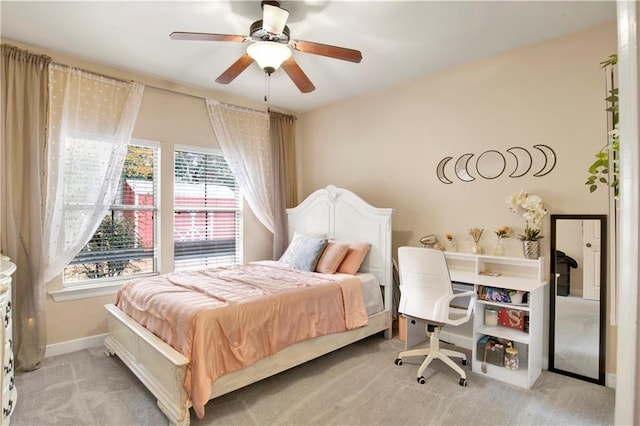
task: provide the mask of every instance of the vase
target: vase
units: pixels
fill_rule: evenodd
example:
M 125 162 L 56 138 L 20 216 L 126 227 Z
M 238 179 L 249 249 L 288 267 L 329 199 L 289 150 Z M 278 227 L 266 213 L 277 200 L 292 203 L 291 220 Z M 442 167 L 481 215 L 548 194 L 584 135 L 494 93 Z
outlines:
M 523 247 L 524 257 L 527 259 L 538 259 L 539 257 L 539 241 L 530 241 L 526 240 L 524 241 L 523 242 Z
M 524 293 L 520 292 L 517 292 L 510 294 L 510 303 L 515 304 L 521 304 L 523 300 Z
M 480 243 L 475 241 L 472 247 L 472 253 L 475 254 L 481 254 L 483 253 L 483 249 Z
M 494 250 L 493 254 L 496 256 L 503 256 L 504 254 L 504 247 L 502 243 L 502 239 L 500 238 L 499 238 L 494 249 Z
M 457 246 L 457 242 L 452 240 L 453 241 L 449 241 L 450 251 L 453 252 L 457 252 L 458 250 Z

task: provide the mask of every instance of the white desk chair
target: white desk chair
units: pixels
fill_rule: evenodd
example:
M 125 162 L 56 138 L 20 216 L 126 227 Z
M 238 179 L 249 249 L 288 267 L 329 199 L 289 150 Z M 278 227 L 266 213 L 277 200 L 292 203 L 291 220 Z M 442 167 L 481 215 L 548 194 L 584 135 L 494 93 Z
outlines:
M 443 251 L 425 248 L 408 247 L 399 247 L 398 254 L 401 298 L 399 308 L 399 312 L 411 317 L 427 320 L 427 330 L 431 332 L 429 348 L 407 350 L 400 353 L 395 361 L 396 365 L 402 365 L 402 358 L 416 356 L 427 356 L 417 372 L 417 382 L 423 385 L 426 381 L 422 374 L 433 359 L 440 359 L 457 372 L 460 376 L 459 385 L 467 386 L 466 374 L 464 370 L 453 361 L 450 357 L 462 358 L 462 364 L 466 366 L 466 357 L 464 353 L 439 348 L 439 335 L 441 328 L 445 325 L 451 325 L 456 326 L 469 321 L 475 304 L 476 295 L 475 291 L 467 291 L 454 294 L 448 268 Z M 457 309 L 449 306 L 452 300 L 464 297 L 471 297 L 467 310 Z

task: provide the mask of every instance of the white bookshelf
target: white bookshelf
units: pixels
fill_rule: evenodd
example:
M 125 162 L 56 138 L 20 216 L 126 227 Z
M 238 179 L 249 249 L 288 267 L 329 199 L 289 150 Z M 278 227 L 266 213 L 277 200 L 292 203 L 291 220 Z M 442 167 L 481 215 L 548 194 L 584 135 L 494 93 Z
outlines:
M 515 304 L 477 299 L 473 318 L 472 341 L 472 370 L 473 372 L 525 388 L 531 388 L 541 373 L 542 367 L 544 289 L 548 283 L 544 278 L 544 258 L 528 259 L 445 252 L 452 281 L 473 284 L 477 293 L 481 286 L 510 290 L 517 290 L 527 293 L 527 304 Z M 510 370 L 504 367 L 483 362 L 482 357 L 478 352 L 477 342 L 485 336 L 490 336 L 511 341 L 518 350 L 519 370 Z M 485 310 L 488 307 L 512 309 L 525 312 L 529 318 L 528 332 L 499 325 L 495 326 L 485 325 Z M 487 272 L 500 275 L 494 276 L 482 275 Z

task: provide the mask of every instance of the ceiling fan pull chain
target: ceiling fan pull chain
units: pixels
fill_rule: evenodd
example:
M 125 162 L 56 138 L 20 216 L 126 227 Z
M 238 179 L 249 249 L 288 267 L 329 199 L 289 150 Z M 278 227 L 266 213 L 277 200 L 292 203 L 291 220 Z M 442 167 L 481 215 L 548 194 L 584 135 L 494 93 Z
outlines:
M 269 73 L 265 73 L 265 91 L 264 100 L 267 104 L 267 111 L 269 111 L 270 91 L 270 75 Z
M 264 75 L 264 100 L 268 105 L 268 75 L 266 72 Z

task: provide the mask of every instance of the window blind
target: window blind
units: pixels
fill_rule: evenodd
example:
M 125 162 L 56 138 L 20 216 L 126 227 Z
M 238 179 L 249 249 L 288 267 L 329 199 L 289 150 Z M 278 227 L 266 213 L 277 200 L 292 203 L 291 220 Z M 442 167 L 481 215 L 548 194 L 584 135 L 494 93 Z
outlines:
M 224 157 L 218 153 L 186 149 L 175 150 L 174 167 L 174 270 L 189 270 L 242 262 L 241 249 L 241 200 L 238 185 Z

